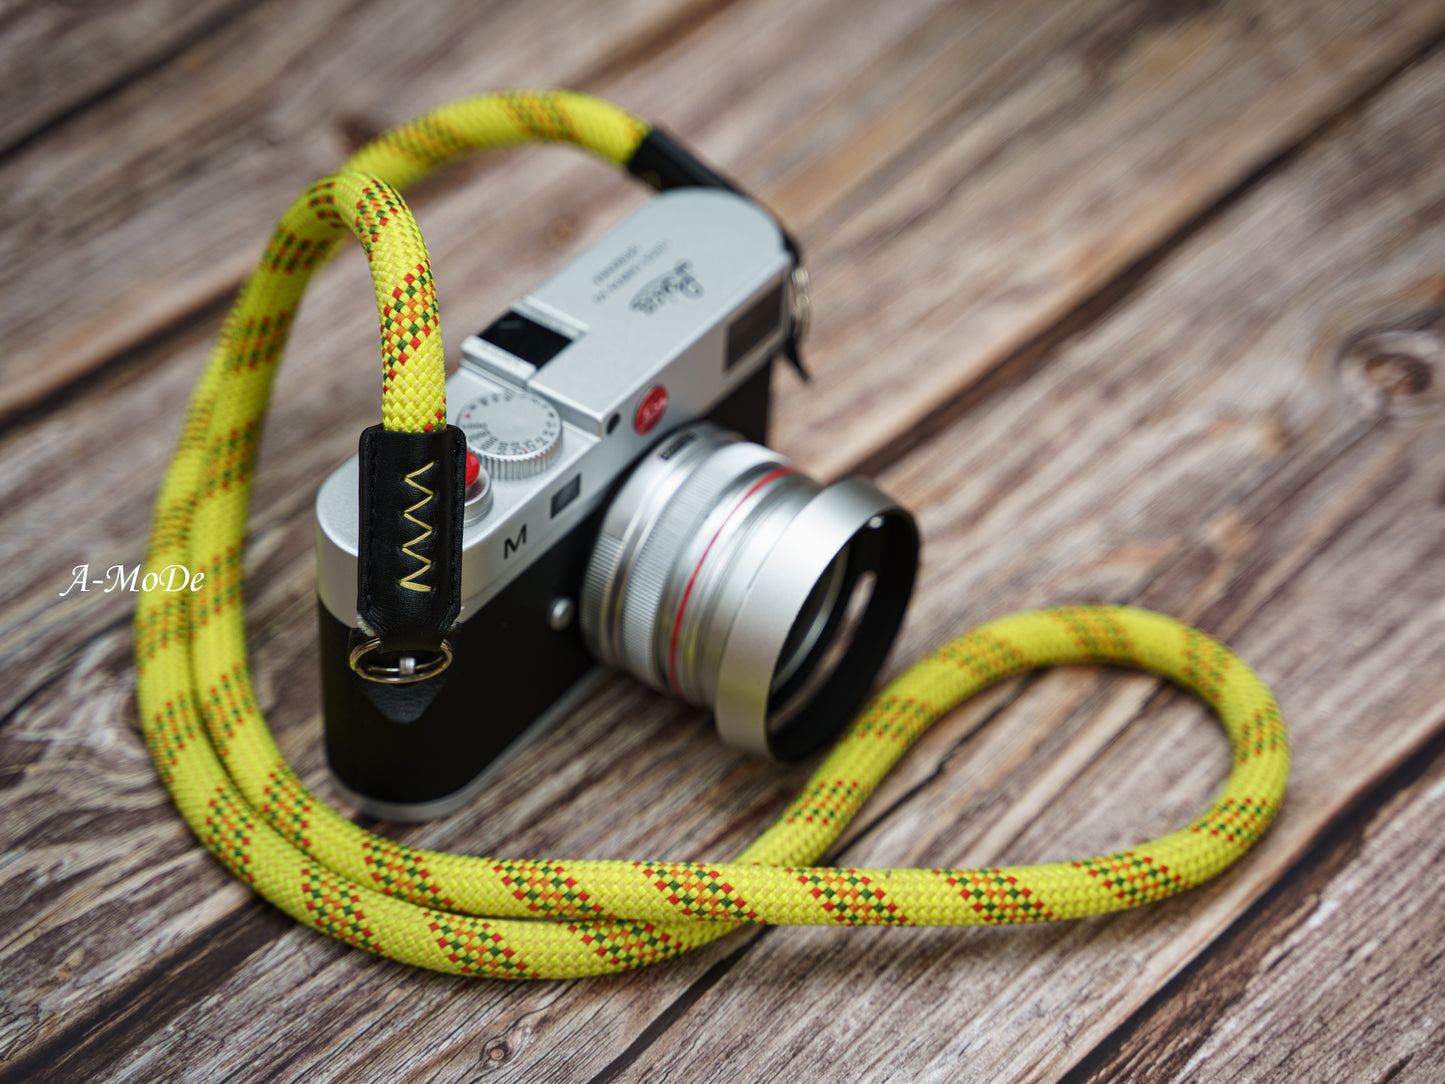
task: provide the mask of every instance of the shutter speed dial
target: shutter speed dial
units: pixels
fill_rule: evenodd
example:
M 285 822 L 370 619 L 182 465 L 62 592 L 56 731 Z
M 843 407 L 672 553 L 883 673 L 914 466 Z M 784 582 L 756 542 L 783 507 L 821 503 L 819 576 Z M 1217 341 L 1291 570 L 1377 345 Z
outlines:
M 547 401 L 530 393 L 503 390 L 479 397 L 466 403 L 454 421 L 466 434 L 468 445 L 494 480 L 518 480 L 538 473 L 550 466 L 560 452 L 562 437 L 561 419 L 555 408 Z

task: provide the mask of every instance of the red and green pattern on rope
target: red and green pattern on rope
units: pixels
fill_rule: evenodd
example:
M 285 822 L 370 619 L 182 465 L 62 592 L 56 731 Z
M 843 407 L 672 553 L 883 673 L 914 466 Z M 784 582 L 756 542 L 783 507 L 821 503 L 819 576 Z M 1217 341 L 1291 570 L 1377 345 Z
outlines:
M 733 863 L 499 859 L 450 855 L 410 848 L 360 829 L 316 800 L 285 763 L 266 728 L 250 683 L 244 643 L 241 559 L 251 472 L 270 383 L 306 281 L 346 227 L 361 239 L 371 267 L 382 329 L 383 411 L 388 428 L 421 431 L 446 417 L 440 341 L 429 262 L 414 222 L 395 189 L 463 151 L 547 137 L 576 143 L 623 163 L 649 129 L 617 107 L 567 92 L 513 92 L 460 102 L 387 134 L 352 158 L 349 171 L 317 183 L 287 213 L 227 321 L 190 407 L 157 504 L 147 568 L 179 563 L 208 572 L 202 591 L 143 594 L 135 623 L 141 717 L 158 770 L 191 827 L 221 861 L 279 907 L 329 936 L 386 956 L 438 970 L 505 978 L 589 976 L 656 962 L 721 936 L 740 923 L 963 925 L 1079 917 L 1163 898 L 1217 874 L 1258 838 L 1282 801 L 1289 760 L 1284 724 L 1271 695 L 1242 661 L 1206 635 L 1160 615 L 1119 607 L 1074 607 L 1002 618 L 951 642 L 893 682 L 861 713 L 786 812 Z M 1151 670 L 1195 691 L 1221 716 L 1234 753 L 1232 772 L 1209 810 L 1176 833 L 1119 853 L 1074 861 L 1002 869 L 849 870 L 815 866 L 879 782 L 929 724 L 976 691 L 1020 670 L 1073 662 L 1108 663 Z

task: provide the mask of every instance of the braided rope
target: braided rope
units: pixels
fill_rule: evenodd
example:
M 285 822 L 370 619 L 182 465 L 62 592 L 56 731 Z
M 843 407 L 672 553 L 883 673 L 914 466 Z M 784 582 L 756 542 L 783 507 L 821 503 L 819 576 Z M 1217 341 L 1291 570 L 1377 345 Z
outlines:
M 242 614 L 242 546 L 257 440 L 271 383 L 301 292 L 345 228 L 359 236 L 371 266 L 382 332 L 384 425 L 396 431 L 423 431 L 445 419 L 445 389 L 435 292 L 422 238 L 396 189 L 465 150 L 539 139 L 566 140 L 623 163 L 649 130 L 643 122 L 602 101 L 564 92 L 511 92 L 458 102 L 386 134 L 354 156 L 343 171 L 312 186 L 286 213 L 227 319 L 188 410 L 175 455 L 157 500 L 146 567 L 182 564 L 206 573 L 200 591 L 143 592 L 135 619 L 138 696 L 145 737 L 163 781 L 194 832 L 224 864 L 282 910 L 333 937 L 389 957 L 437 970 L 506 978 L 590 976 L 656 962 L 720 937 L 740 923 L 964 925 L 1063 919 L 1121 909 L 1172 895 L 1217 874 L 1259 838 L 1282 802 L 1289 762 L 1286 728 L 1270 692 L 1238 657 L 1205 634 L 1155 613 L 1122 607 L 1088 606 L 1019 614 L 989 623 L 948 644 L 895 680 L 862 712 L 779 820 L 731 863 L 531 860 L 457 856 L 412 848 L 360 829 L 319 802 L 287 766 L 259 713 L 249 677 Z M 888 771 L 933 721 L 985 686 L 1024 669 L 1075 663 L 1109 663 L 1153 671 L 1197 693 L 1220 716 L 1233 751 L 1233 770 L 1207 811 L 1177 832 L 1121 852 L 1069 862 L 1007 868 L 859 870 L 814 866 Z

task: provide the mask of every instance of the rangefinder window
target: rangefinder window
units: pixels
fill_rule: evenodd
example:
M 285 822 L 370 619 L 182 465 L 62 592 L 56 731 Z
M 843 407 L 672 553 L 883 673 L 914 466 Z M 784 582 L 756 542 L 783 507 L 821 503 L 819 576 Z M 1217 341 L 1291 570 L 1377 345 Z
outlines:
M 479 333 L 479 337 L 512 355 L 539 368 L 552 359 L 573 341 L 569 338 L 513 310 L 509 310 L 488 327 Z
M 766 293 L 728 326 L 724 371 L 729 371 L 781 326 L 783 313 L 783 285 L 780 281 L 775 287 Z

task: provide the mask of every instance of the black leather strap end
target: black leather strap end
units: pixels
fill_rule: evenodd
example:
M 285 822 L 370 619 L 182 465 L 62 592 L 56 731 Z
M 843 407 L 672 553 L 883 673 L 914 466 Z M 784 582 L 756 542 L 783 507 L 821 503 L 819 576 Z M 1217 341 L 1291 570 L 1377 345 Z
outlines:
M 627 164 L 627 170 L 660 192 L 680 187 L 701 187 L 720 188 L 744 195 L 738 186 L 706 165 L 661 129 L 654 127 L 637 147 Z
M 429 433 L 397 433 L 374 426 L 363 431 L 360 442 L 360 527 L 357 600 L 361 620 L 380 638 L 385 652 L 435 651 L 455 623 L 460 611 L 462 510 L 465 475 L 466 439 L 455 425 Z

